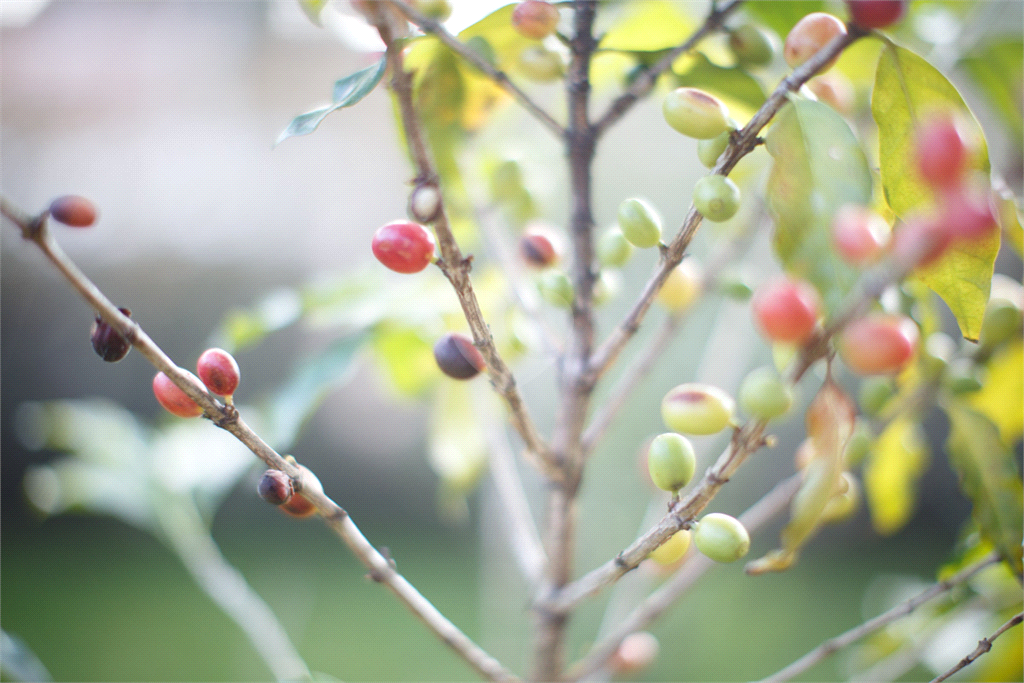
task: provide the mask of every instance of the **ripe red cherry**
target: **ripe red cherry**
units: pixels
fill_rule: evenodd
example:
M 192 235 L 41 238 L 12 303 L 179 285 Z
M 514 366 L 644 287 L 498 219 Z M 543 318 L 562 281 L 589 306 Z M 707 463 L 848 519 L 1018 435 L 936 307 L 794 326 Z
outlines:
M 83 197 L 74 195 L 65 195 L 52 200 L 49 210 L 51 217 L 59 222 L 72 227 L 89 227 L 96 221 L 97 211 L 94 204 L 89 200 Z
M 941 223 L 953 240 L 971 240 L 985 237 L 999 227 L 986 194 L 959 187 L 943 195 L 941 202 Z
M 240 371 L 237 363 L 230 353 L 222 349 L 212 348 L 205 351 L 199 358 L 197 364 L 197 369 L 199 377 L 211 392 L 220 396 L 227 397 L 229 403 L 231 398 L 238 386 L 240 379 Z
M 402 273 L 413 273 L 421 271 L 430 264 L 434 256 L 435 241 L 430 231 L 421 224 L 409 221 L 400 220 L 386 224 L 377 230 L 372 241 L 372 250 L 376 258 L 389 269 Z
M 842 206 L 834 217 L 832 225 L 832 236 L 836 249 L 844 260 L 851 264 L 861 266 L 868 264 L 878 259 L 887 243 L 890 235 L 890 227 L 881 216 L 866 207 L 853 204 Z
M 949 115 L 939 115 L 928 119 L 917 133 L 915 147 L 915 161 L 921 177 L 929 184 L 937 188 L 949 188 L 959 183 L 968 167 L 968 148 L 958 128 L 956 119 Z
M 819 12 L 815 12 L 805 16 L 792 28 L 787 36 L 784 46 L 784 56 L 788 65 L 793 68 L 800 66 L 836 37 L 847 33 L 846 28 L 842 21 L 830 14 Z M 826 71 L 832 67 L 838 59 L 838 55 L 821 68 L 821 72 Z
M 434 347 L 434 355 L 439 368 L 447 375 L 455 379 L 469 379 L 480 373 L 486 366 L 484 358 L 471 339 L 465 335 L 456 333 L 448 333 L 438 340 Z
M 162 406 L 174 415 L 185 418 L 197 417 L 203 413 L 203 409 L 197 404 L 164 373 L 159 371 L 153 380 L 153 389 L 155 397 Z M 193 374 L 184 371 L 195 380 L 195 385 L 199 386 L 199 381 Z
M 882 28 L 895 23 L 901 19 L 905 12 L 908 4 L 906 0 L 846 0 L 852 22 L 864 28 Z
M 764 335 L 775 342 L 802 343 L 812 335 L 821 310 L 821 302 L 817 291 L 806 281 L 790 279 L 784 279 L 758 291 L 752 299 L 752 307 L 755 318 Z
M 91 341 L 94 351 L 106 362 L 118 362 L 126 356 L 131 348 L 130 343 L 116 330 L 99 316 L 96 316 L 91 329 Z M 125 307 L 118 310 L 127 317 L 131 317 L 131 311 Z
M 894 373 L 902 369 L 913 356 L 919 339 L 919 332 L 916 324 L 907 317 L 880 313 L 874 313 L 850 323 L 840 335 L 837 345 L 840 356 L 846 365 L 854 372 L 861 375 L 870 375 Z
M 527 0 L 518 5 L 513 11 L 511 21 L 513 28 L 523 36 L 534 39 L 542 39 L 553 33 L 559 21 L 559 11 L 553 4 L 540 0 Z

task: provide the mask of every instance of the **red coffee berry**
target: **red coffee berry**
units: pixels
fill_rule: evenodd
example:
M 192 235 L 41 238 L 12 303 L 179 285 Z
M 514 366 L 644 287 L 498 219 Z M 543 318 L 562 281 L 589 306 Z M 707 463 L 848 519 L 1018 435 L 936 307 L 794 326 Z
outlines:
M 229 398 L 233 395 L 238 386 L 240 379 L 240 371 L 237 363 L 230 353 L 222 349 L 212 348 L 205 351 L 199 358 L 197 364 L 198 376 L 212 393 Z
M 553 33 L 559 21 L 559 11 L 553 4 L 540 0 L 527 0 L 518 5 L 513 11 L 511 21 L 513 28 L 523 36 L 534 39 L 542 39 Z
M 959 183 L 968 167 L 968 147 L 959 130 L 957 121 L 952 115 L 935 115 L 926 121 L 918 131 L 915 144 L 915 160 L 920 175 L 928 184 L 938 188 L 949 188 Z
M 300 494 L 293 494 L 288 501 L 280 505 L 279 509 L 291 516 L 299 518 L 308 517 L 316 513 L 316 508 L 309 500 Z
M 286 503 L 292 498 L 293 492 L 293 485 L 290 477 L 282 471 L 270 469 L 264 472 L 259 481 L 257 487 L 258 494 L 266 501 L 274 505 L 281 505 Z
M 895 23 L 901 19 L 905 13 L 908 4 L 906 0 L 846 0 L 852 22 L 864 28 L 882 28 Z
M 203 409 L 197 404 L 164 373 L 159 371 L 153 380 L 153 389 L 155 397 L 162 406 L 174 415 L 185 418 L 197 417 L 203 413 Z M 199 385 L 199 379 L 186 371 L 184 372 L 194 379 L 197 386 Z
M 528 265 L 543 268 L 554 264 L 558 259 L 558 254 L 551 237 L 543 230 L 536 228 L 528 228 L 520 240 L 520 253 Z
M 469 379 L 480 373 L 486 366 L 485 360 L 470 338 L 465 335 L 457 333 L 448 333 L 439 339 L 434 348 L 435 359 L 440 369 L 447 375 L 455 379 Z
M 930 265 L 942 257 L 952 240 L 952 236 L 944 224 L 930 218 L 918 217 L 912 219 L 894 232 L 892 240 L 892 250 L 895 261 L 904 268 L 909 269 Z
M 421 224 L 409 221 L 400 220 L 386 224 L 377 230 L 372 240 L 372 250 L 376 258 L 389 269 L 402 273 L 413 273 L 421 271 L 429 265 L 434 258 L 435 240 L 430 231 Z
M 871 263 L 878 259 L 887 243 L 890 235 L 889 224 L 879 215 L 866 207 L 850 204 L 840 208 L 832 221 L 832 235 L 834 244 L 841 257 L 850 264 L 861 266 Z
M 817 291 L 806 281 L 790 279 L 785 279 L 774 283 L 758 291 L 752 299 L 752 310 L 759 327 L 766 337 L 777 342 L 802 343 L 812 335 L 821 310 L 821 302 Z
M 971 240 L 986 237 L 999 227 L 986 194 L 959 187 L 944 194 L 941 199 L 941 224 L 945 227 L 945 231 L 955 240 Z
M 918 327 L 911 319 L 901 316 L 879 313 L 874 313 L 854 321 L 845 328 L 838 339 L 837 345 L 840 356 L 846 365 L 854 372 L 861 375 L 885 374 L 898 372 L 913 357 L 919 337 Z
M 93 349 L 104 361 L 113 363 L 121 360 L 127 355 L 131 348 L 130 344 L 119 332 L 97 315 L 91 328 L 91 341 Z M 127 317 L 131 317 L 131 311 L 125 307 L 118 310 Z
M 97 211 L 94 204 L 89 200 L 83 197 L 74 195 L 64 195 L 53 200 L 49 208 L 49 213 L 54 220 L 72 227 L 88 227 L 94 224 L 97 216 Z
M 819 12 L 815 12 L 805 16 L 792 28 L 787 36 L 784 46 L 784 56 L 787 64 L 794 69 L 804 63 L 822 48 L 838 36 L 846 34 L 846 28 L 842 21 L 830 14 Z M 826 71 L 834 65 L 838 56 L 822 67 L 821 72 Z

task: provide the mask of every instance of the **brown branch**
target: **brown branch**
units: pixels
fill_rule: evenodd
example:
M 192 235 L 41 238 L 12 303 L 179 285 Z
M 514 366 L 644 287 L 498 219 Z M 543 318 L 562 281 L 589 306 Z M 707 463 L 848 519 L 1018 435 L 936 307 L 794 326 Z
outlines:
M 645 628 L 662 614 L 708 570 L 716 566 L 715 562 L 698 553 L 692 547 L 681 568 L 657 590 L 652 593 L 619 624 L 612 633 L 599 641 L 584 658 L 570 668 L 563 681 L 576 681 L 590 676 L 604 666 L 615 653 L 624 638 L 630 634 Z M 802 475 L 796 474 L 780 482 L 739 517 L 740 522 L 752 533 L 786 509 L 790 500 L 799 488 Z
M 921 593 L 897 605 L 891 609 L 823 643 L 799 659 L 759 683 L 782 683 L 800 674 L 841 649 L 891 623 L 909 614 L 922 604 L 964 582 L 984 568 L 999 561 L 998 555 L 993 553 L 982 560 L 964 569 L 945 580 L 936 583 Z
M 720 8 L 714 6 L 702 26 L 683 43 L 670 51 L 654 64 L 642 72 L 626 91 L 612 102 L 605 114 L 594 123 L 595 130 L 599 136 L 625 115 L 635 103 L 648 94 L 654 87 L 659 77 L 671 68 L 672 63 L 682 54 L 690 51 L 703 39 L 723 26 L 724 20 L 745 0 L 733 0 Z
M 103 319 L 159 370 L 163 372 L 204 410 L 204 416 L 236 437 L 270 468 L 283 471 L 293 479 L 296 489 L 315 506 L 320 517 L 337 534 L 368 569 L 375 580 L 383 584 L 432 631 L 486 679 L 496 681 L 511 681 L 517 678 L 477 645 L 442 614 L 393 567 L 392 563 L 374 548 L 351 519 L 346 511 L 325 494 L 319 481 L 310 470 L 279 454 L 247 425 L 233 406 L 224 405 L 199 385 L 162 350 L 137 323 L 126 316 L 100 291 L 65 253 L 50 233 L 47 223 L 48 212 L 33 217 L 0 197 L 0 212 L 21 229 L 23 237 L 33 242 Z
M 760 142 L 758 135 L 788 100 L 789 93 L 797 90 L 827 63 L 849 45 L 864 35 L 863 30 L 851 25 L 848 33 L 835 38 L 781 82 L 745 127 L 733 134 L 729 145 L 711 173 L 726 176 L 743 157 L 750 153 Z M 672 269 L 680 263 L 690 242 L 701 224 L 703 217 L 692 205 L 678 233 L 662 252 L 661 260 L 635 303 L 623 320 L 595 352 L 591 360 L 590 370 L 594 382 L 607 370 L 637 331 L 653 301 Z
M 1006 631 L 1020 624 L 1024 621 L 1024 613 L 1019 613 L 1013 617 L 1002 625 L 990 636 L 979 641 L 977 648 L 961 660 L 953 667 L 948 671 L 933 679 L 930 683 L 940 683 L 967 666 L 983 655 L 991 650 L 993 641 L 1003 634 Z
M 533 464 L 551 476 L 558 476 L 550 465 L 549 449 L 537 431 L 518 390 L 514 376 L 498 352 L 488 326 L 484 318 L 469 275 L 472 267 L 472 257 L 464 257 L 450 228 L 444 206 L 441 201 L 433 225 L 442 257 L 438 264 L 454 289 L 472 333 L 475 345 L 479 348 L 487 364 L 487 372 L 497 392 L 503 397 L 509 408 L 511 423 L 526 445 Z M 402 56 L 402 42 L 393 33 L 385 12 L 393 4 L 371 3 L 376 16 L 376 26 L 387 48 L 386 57 L 391 74 L 391 86 L 399 106 L 404 132 L 419 178 L 422 182 L 435 183 L 437 177 L 415 110 L 412 87 L 412 74 L 405 71 Z
M 392 0 L 392 4 L 403 17 L 420 28 L 425 33 L 432 34 L 453 51 L 480 71 L 489 77 L 527 111 L 542 123 L 560 139 L 564 136 L 565 130 L 552 116 L 529 97 L 526 93 L 510 80 L 507 74 L 493 66 L 456 37 L 450 33 L 438 22 L 428 17 L 406 3 L 399 0 Z

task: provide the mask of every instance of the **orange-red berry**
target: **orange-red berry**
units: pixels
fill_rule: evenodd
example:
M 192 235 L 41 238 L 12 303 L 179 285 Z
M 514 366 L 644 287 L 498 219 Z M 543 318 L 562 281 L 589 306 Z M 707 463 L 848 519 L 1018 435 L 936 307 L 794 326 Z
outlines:
M 152 385 L 155 397 L 162 406 L 174 415 L 185 418 L 197 417 L 203 413 L 203 409 L 197 404 L 162 371 L 155 375 Z M 195 384 L 199 386 L 199 381 L 193 374 L 183 371 L 195 380 Z
M 838 339 L 837 345 L 840 356 L 846 365 L 854 372 L 861 375 L 870 375 L 894 373 L 902 369 L 913 357 L 919 337 L 919 331 L 915 322 L 903 316 L 875 313 L 854 321 L 845 328 Z
M 49 210 L 50 216 L 56 221 L 72 227 L 88 227 L 94 224 L 97 216 L 96 206 L 89 200 L 83 197 L 74 195 L 65 195 L 52 200 Z
M 811 284 L 803 280 L 785 279 L 774 283 L 756 292 L 752 300 L 752 308 L 756 322 L 766 337 L 775 342 L 801 343 L 807 340 L 813 334 L 821 309 L 821 301 L 817 292 Z
M 901 19 L 905 13 L 908 4 L 907 0 L 846 0 L 852 22 L 864 28 L 882 28 L 895 23 Z
M 534 39 L 542 39 L 553 33 L 559 21 L 559 11 L 553 4 L 540 0 L 527 0 L 518 5 L 513 11 L 511 19 L 512 25 L 517 32 L 526 37 Z
M 233 395 L 238 386 L 240 379 L 240 371 L 237 363 L 230 353 L 222 349 L 212 348 L 205 351 L 199 358 L 197 364 L 197 369 L 199 377 L 211 392 L 220 396 L 229 397 Z
M 399 220 L 387 224 L 378 229 L 372 240 L 372 250 L 376 258 L 389 269 L 402 273 L 414 273 L 424 270 L 432 261 L 434 256 L 435 242 L 433 235 L 425 226 L 411 221 Z
M 785 60 L 789 66 L 795 68 L 803 64 L 821 49 L 839 35 L 845 35 L 847 31 L 842 21 L 830 14 L 819 12 L 815 12 L 805 16 L 792 28 L 787 36 L 783 49 Z M 838 56 L 825 65 L 820 71 L 825 71 L 832 67 Z

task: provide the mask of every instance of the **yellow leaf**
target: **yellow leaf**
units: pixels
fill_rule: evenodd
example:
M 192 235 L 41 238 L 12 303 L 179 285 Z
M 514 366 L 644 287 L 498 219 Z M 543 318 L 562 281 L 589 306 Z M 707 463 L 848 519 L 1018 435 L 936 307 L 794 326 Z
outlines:
M 988 375 L 982 389 L 970 396 L 969 402 L 976 409 L 987 417 L 997 426 L 1002 440 L 1007 446 L 1012 447 L 1024 434 L 1024 342 L 1018 341 L 999 351 L 990 361 L 988 367 Z
M 602 49 L 649 52 L 676 47 L 687 39 L 692 34 L 696 27 L 690 19 L 681 12 L 675 4 L 661 0 L 651 0 L 629 5 L 625 17 L 607 32 L 600 45 Z
M 926 441 L 921 433 L 919 425 L 912 419 L 905 417 L 896 417 L 878 438 L 872 448 L 870 457 L 863 474 L 865 490 L 873 525 L 878 533 L 886 535 L 896 532 L 908 522 L 912 514 L 916 496 L 916 482 L 926 467 L 929 455 Z

